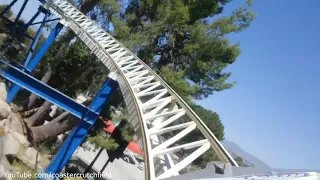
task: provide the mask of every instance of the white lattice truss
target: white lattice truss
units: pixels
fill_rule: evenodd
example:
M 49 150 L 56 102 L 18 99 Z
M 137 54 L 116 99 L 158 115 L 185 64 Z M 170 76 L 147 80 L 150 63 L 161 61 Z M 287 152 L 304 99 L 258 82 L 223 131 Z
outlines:
M 75 32 L 75 33 L 101 61 L 109 70 L 115 74 L 125 101 L 129 114 L 129 120 L 135 128 L 136 132 L 141 132 L 138 135 L 139 141 L 143 146 L 144 157 L 145 161 L 145 179 L 153 180 L 167 178 L 171 176 L 179 175 L 179 171 L 186 167 L 208 150 L 211 146 L 222 161 L 231 163 L 233 165 L 238 166 L 234 160 L 214 135 L 202 121 L 168 84 L 163 80 L 142 61 L 103 29 L 65 0 L 52 0 L 47 4 L 53 14 L 61 18 L 60 22 Z M 192 142 L 185 144 L 178 144 L 176 143 L 188 134 L 197 129 L 203 134 L 203 140 Z M 187 150 L 190 152 L 191 148 L 195 150 L 187 156 L 175 163 L 172 157 L 174 153 Z M 177 133 L 165 138 L 163 134 L 177 132 Z

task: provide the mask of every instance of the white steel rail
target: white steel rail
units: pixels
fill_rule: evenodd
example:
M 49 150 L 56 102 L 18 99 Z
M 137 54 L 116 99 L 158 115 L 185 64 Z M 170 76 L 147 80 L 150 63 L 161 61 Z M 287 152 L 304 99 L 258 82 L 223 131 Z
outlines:
M 65 0 L 52 0 L 47 4 L 53 13 L 62 19 L 61 22 L 75 32 L 75 33 L 102 62 L 109 70 L 118 74 L 117 79 L 129 113 L 129 120 L 135 128 L 137 134 L 140 132 L 139 139 L 144 146 L 145 172 L 145 179 L 152 180 L 166 178 L 174 175 L 178 175 L 180 170 L 183 169 L 208 150 L 211 146 L 222 161 L 230 163 L 235 166 L 239 166 L 214 135 L 203 122 L 171 87 L 140 59 L 103 29 Z M 205 136 L 203 140 L 181 144 L 176 143 L 196 128 Z M 172 157 L 174 152 L 181 150 L 189 150 L 192 148 L 197 148 L 196 150 L 179 162 L 174 163 Z M 173 133 L 173 131 L 181 131 L 166 138 L 162 137 L 164 133 Z M 160 166 L 156 163 L 160 162 Z

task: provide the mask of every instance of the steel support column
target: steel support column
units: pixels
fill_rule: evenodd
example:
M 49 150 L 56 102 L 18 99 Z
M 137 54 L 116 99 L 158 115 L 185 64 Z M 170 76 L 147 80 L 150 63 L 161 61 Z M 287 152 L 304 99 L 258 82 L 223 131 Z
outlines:
M 41 35 L 41 33 L 45 25 L 46 20 L 49 18 L 50 14 L 50 13 L 51 12 L 47 11 L 40 26 L 32 43 L 29 50 L 26 58 L 24 62 L 24 66 L 26 67 L 29 63 L 34 51 L 39 40 Z M 38 11 L 36 14 L 36 15 L 41 13 L 40 7 Z M 31 22 L 33 22 L 34 18 L 33 19 L 32 17 Z M 29 26 L 29 23 L 28 24 Z
M 79 124 L 73 129 L 71 133 L 67 138 L 58 152 L 47 168 L 46 173 L 59 173 L 63 168 L 66 164 L 74 152 L 81 143 L 86 136 L 93 125 L 114 91 L 118 85 L 116 81 L 110 78 L 104 83 L 101 89 L 92 102 L 88 108 L 76 102 L 72 99 L 67 96 L 43 83 L 20 69 L 6 62 L 0 58 L 0 75 L 6 79 L 18 85 L 43 98 L 50 101 L 60 107 L 68 111 L 80 119 Z
M 69 159 L 70 159 L 74 152 L 81 144 L 84 139 L 87 135 L 90 130 L 98 117 L 98 116 L 94 117 L 83 117 L 85 118 L 91 123 L 89 124 L 82 120 L 80 122 L 72 131 L 71 133 L 64 142 L 57 153 L 54 158 L 49 165 L 45 172 L 46 173 L 48 174 L 53 173 L 59 173 L 67 163 Z M 89 107 L 92 111 L 96 112 L 97 115 L 100 114 L 103 108 L 106 104 L 113 92 L 117 87 L 117 82 L 112 79 L 108 79 L 104 84 L 101 89 L 99 93 L 96 96 Z

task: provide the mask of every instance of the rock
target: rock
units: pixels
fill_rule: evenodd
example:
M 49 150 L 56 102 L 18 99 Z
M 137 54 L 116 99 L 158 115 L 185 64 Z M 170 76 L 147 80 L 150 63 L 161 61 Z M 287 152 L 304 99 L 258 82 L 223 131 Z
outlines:
M 3 138 L 3 142 L 2 143 L 4 144 L 2 144 L 4 148 L 3 150 L 3 154 L 6 155 L 12 155 L 16 156 L 20 153 L 20 149 L 21 145 L 19 141 L 15 138 L 14 137 L 12 134 L 8 133 L 6 134 L 4 134 L 6 135 L 1 138 Z
M 10 103 L 11 110 L 16 113 L 19 112 L 23 110 L 23 107 L 21 106 L 17 106 L 16 104 L 12 103 Z
M 0 161 L 0 180 L 5 180 L 6 179 L 5 174 L 5 170 L 3 164 L 2 165 Z
M 2 127 L 0 127 L 0 137 L 4 136 L 5 134 L 5 129 Z M 0 155 L 1 157 L 1 152 Z M 1 145 L 0 147 L 1 148 Z M 0 149 L 0 150 L 1 150 L 2 149 Z
M 7 176 L 6 178 L 5 173 L 10 173 L 11 169 L 11 167 L 5 156 L 3 156 L 2 159 L 0 157 L 0 180 L 11 180 L 11 178 Z
M 7 97 L 7 92 L 5 83 L 1 82 L 0 83 L 0 100 L 6 101 Z
M 11 107 L 4 101 L 0 99 L 0 121 L 3 119 L 7 118 L 9 114 L 11 111 Z
M 10 123 L 9 119 L 4 119 L 0 121 L 0 128 L 7 129 L 8 129 Z
M 51 105 L 50 108 L 51 108 L 51 112 L 49 114 L 50 117 L 54 117 L 57 112 L 58 108 L 56 105 Z
M 9 124 L 10 129 L 15 130 L 13 131 L 17 132 L 21 134 L 24 134 L 25 130 L 24 126 L 23 125 L 23 120 L 19 114 L 12 112 L 9 115 L 10 125 Z
M 9 155 L 18 156 L 23 149 L 29 147 L 30 145 L 30 143 L 25 136 L 22 135 L 9 129 L 5 129 L 5 133 L 3 137 L 2 135 L 2 139 L 3 153 L 5 155 Z
M 25 136 L 17 132 L 11 132 L 15 139 L 18 140 L 19 143 L 25 147 L 29 147 L 30 145 L 30 143 Z
M 5 171 L 11 171 L 12 169 L 12 168 L 9 162 L 6 157 L 7 156 L 3 156 L 2 159 L 2 164 L 4 167 Z
M 39 153 L 33 148 L 30 147 L 26 149 L 21 155 L 21 160 L 30 166 L 32 166 L 34 169 L 35 167 L 39 162 Z

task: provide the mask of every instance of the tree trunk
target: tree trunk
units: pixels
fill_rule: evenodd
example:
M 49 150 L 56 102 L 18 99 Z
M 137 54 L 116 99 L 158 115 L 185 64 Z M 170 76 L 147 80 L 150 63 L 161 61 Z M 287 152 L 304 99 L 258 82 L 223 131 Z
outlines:
M 52 73 L 55 68 L 63 58 L 64 53 L 63 53 L 66 49 L 70 42 L 74 37 L 70 32 L 67 32 L 66 38 L 58 50 L 56 56 L 54 57 L 53 64 L 50 66 L 48 68 L 44 76 L 42 77 L 41 82 L 45 83 L 46 84 L 48 83 L 51 77 Z M 85 15 L 86 14 L 96 6 L 101 0 L 86 0 L 88 1 L 84 1 L 81 6 L 81 13 L 82 11 Z M 33 106 L 38 96 L 32 93 L 29 97 L 28 109 L 31 109 Z
M 50 112 L 50 106 L 53 104 L 49 101 L 45 101 L 42 105 L 37 111 L 37 112 L 30 117 L 25 120 L 25 121 L 28 125 L 28 126 L 32 127 L 33 126 L 38 126 L 43 124 L 45 120 L 43 117 Z
M 51 66 L 49 66 L 46 73 L 45 74 L 42 78 L 41 81 L 42 82 L 46 84 L 47 84 L 50 79 L 52 75 L 53 71 Z M 33 106 L 37 98 L 37 95 L 36 95 L 32 93 L 29 97 L 28 108 L 29 111 Z
M 74 117 L 67 118 L 63 119 L 58 117 L 46 124 L 41 126 L 33 127 L 30 128 L 32 134 L 32 138 L 33 144 L 41 143 L 43 141 L 51 138 L 56 137 L 61 134 L 65 133 L 67 131 L 71 130 L 77 123 L 77 119 Z
M 64 118 L 68 116 L 67 112 L 62 114 L 53 120 L 49 123 L 41 126 L 34 126 L 43 124 L 45 119 L 43 119 L 44 115 L 49 113 L 51 102 L 45 101 L 36 113 L 28 119 L 26 120 L 31 130 L 34 143 L 40 142 L 48 138 L 55 137 L 73 128 L 77 124 L 75 118 L 73 117 L 63 120 Z M 57 52 L 56 56 L 54 58 L 53 63 L 42 79 L 46 84 L 49 81 L 52 74 L 53 73 L 49 71 L 54 71 L 56 66 L 60 60 L 62 60 L 64 52 L 70 42 L 74 37 L 69 33 L 64 43 L 60 47 Z M 86 14 L 96 6 L 101 0 L 87 0 L 82 3 L 81 7 L 81 11 Z M 31 94 L 29 99 L 30 101 L 27 107 L 32 107 L 36 99 L 36 95 Z M 46 74 L 48 76 L 45 78 Z
M 65 112 L 61 114 L 52 121 L 58 122 L 62 121 L 64 119 L 69 115 L 70 115 L 70 113 L 66 111 Z
M 47 84 L 51 78 L 53 71 L 55 68 L 63 58 L 64 52 L 65 51 L 67 47 L 70 42 L 74 37 L 70 32 L 66 32 L 69 33 L 66 35 L 67 37 L 58 50 L 53 60 L 53 63 L 50 65 L 49 65 L 47 70 L 44 76 L 42 77 L 41 82 Z M 32 108 L 38 96 L 32 93 L 29 97 L 28 109 Z

